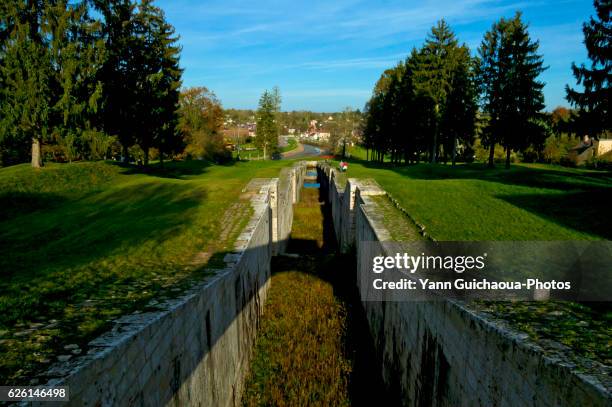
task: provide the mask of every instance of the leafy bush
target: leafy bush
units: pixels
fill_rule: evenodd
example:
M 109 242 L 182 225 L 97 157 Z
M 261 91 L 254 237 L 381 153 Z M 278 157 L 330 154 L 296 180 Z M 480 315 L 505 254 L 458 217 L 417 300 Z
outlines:
M 549 163 L 560 164 L 566 164 L 569 160 L 566 159 L 568 153 L 570 149 L 574 147 L 577 142 L 567 135 L 563 135 L 555 136 L 554 135 L 548 137 L 545 142 L 544 149 L 544 160 Z
M 117 142 L 117 138 L 114 136 L 109 136 L 102 132 L 98 131 L 94 129 L 95 130 L 87 130 L 83 132 L 83 138 L 87 143 L 89 150 L 90 158 L 96 160 L 106 159 L 107 155 L 113 144 Z
M 140 162 L 144 161 L 144 152 L 141 147 L 137 145 L 134 145 L 128 148 L 128 152 L 129 156 L 133 158 L 136 162 L 140 161 Z
M 78 138 L 74 133 L 70 133 L 65 136 L 60 138 L 59 138 L 66 160 L 69 162 L 76 160 L 79 156 Z

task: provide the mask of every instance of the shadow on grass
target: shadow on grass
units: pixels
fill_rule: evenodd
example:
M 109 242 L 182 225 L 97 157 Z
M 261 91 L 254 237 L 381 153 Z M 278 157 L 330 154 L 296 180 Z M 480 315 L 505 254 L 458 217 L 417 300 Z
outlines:
M 40 210 L 46 209 L 46 210 L 59 207 L 66 202 L 66 198 L 60 195 L 52 193 L 39 193 L 27 192 L 12 191 L 0 194 L 0 222 L 8 220 L 19 216 L 28 215 Z
M 90 346 L 90 341 L 117 328 L 116 318 L 136 312 L 159 313 L 159 307 L 150 304 L 153 298 L 157 303 L 175 300 L 183 296 L 186 290 L 211 275 L 214 270 L 225 267 L 223 260 L 228 252 L 220 251 L 214 253 L 208 261 L 170 286 L 162 285 L 155 279 L 140 281 L 129 277 L 118 281 L 122 287 L 117 287 L 117 281 L 97 288 L 100 291 L 111 286 L 114 294 L 125 294 L 107 298 L 103 303 L 95 302 L 84 307 L 88 314 L 81 314 L 76 310 L 84 305 L 71 302 L 70 292 L 58 293 L 36 303 L 43 308 L 40 314 L 35 309 L 15 327 L 6 327 L 11 331 L 0 331 L 0 353 L 4 356 L 0 362 L 0 382 L 17 382 L 28 383 L 31 379 L 44 380 L 48 379 L 45 373 L 49 367 L 49 360 L 54 360 L 56 356 L 68 353 L 65 348 L 69 344 L 76 344 L 81 350 L 99 352 L 98 348 Z M 149 294 L 135 300 L 127 298 L 134 288 Z M 33 336 L 20 336 L 14 335 L 26 327 L 40 324 L 40 328 L 25 330 Z M 96 322 L 85 334 L 82 330 L 82 325 Z M 64 304 L 61 309 L 53 309 L 58 301 Z M 96 379 L 101 380 L 107 372 L 102 372 Z M 219 339 L 220 334 L 214 337 L 214 343 Z M 44 338 L 42 349 L 40 338 Z M 224 325 L 222 333 L 228 328 Z
M 448 165 L 426 163 L 404 166 L 387 163 L 382 164 L 358 159 L 350 160 L 367 168 L 388 170 L 412 179 L 427 180 L 460 179 L 473 179 L 512 185 L 563 190 L 581 189 L 588 190 L 603 188 L 612 188 L 612 172 L 603 170 L 599 171 L 585 171 L 557 166 L 552 166 L 548 168 L 520 165 L 512 165 L 509 170 L 498 166 L 492 169 L 483 164 L 478 163 L 468 164 L 459 164 L 455 167 Z
M 607 214 L 612 197 L 612 171 L 589 171 L 560 167 L 543 168 L 534 166 L 513 165 L 510 169 L 498 168 L 491 169 L 482 164 L 464 164 L 453 167 L 446 165 L 419 164 L 408 166 L 395 166 L 387 163 L 382 164 L 359 160 L 352 160 L 367 168 L 387 170 L 407 178 L 417 180 L 470 180 L 485 181 L 492 186 L 492 195 L 520 208 L 531 212 L 552 222 L 581 232 L 593 234 L 608 239 L 612 238 L 612 228 Z M 516 194 L 495 194 L 495 184 L 512 186 L 549 189 L 550 193 L 525 194 L 518 190 Z
M 129 187 L 70 203 L 52 211 L 36 213 L 11 222 L 2 222 L 0 236 L 0 276 L 0 353 L 4 356 L 0 362 L 0 382 L 25 383 L 49 367 L 48 360 L 55 360 L 55 356 L 66 353 L 65 345 L 76 344 L 85 351 L 90 341 L 113 326 L 112 320 L 138 310 L 148 310 L 146 306 L 152 298 L 161 301 L 179 296 L 194 282 L 201 281 L 212 269 L 224 267 L 225 250 L 214 250 L 206 261 L 187 271 L 175 263 L 160 264 L 153 249 L 150 257 L 138 258 L 131 255 L 117 262 L 110 257 L 116 250 L 137 247 L 147 240 L 160 243 L 182 233 L 184 228 L 192 221 L 192 210 L 208 197 L 205 191 L 194 191 L 181 184 L 147 184 Z M 10 233 L 10 239 L 5 239 L 6 233 Z
M 150 164 L 147 167 L 139 165 L 127 164 L 117 162 L 113 162 L 114 165 L 124 168 L 123 175 L 142 174 L 162 178 L 181 179 L 185 177 L 196 176 L 206 173 L 211 166 L 217 166 L 231 167 L 237 162 L 233 160 L 221 163 L 217 163 L 205 160 L 182 160 L 180 161 L 170 161 L 164 162 L 163 167 L 159 162 Z
M 39 310 L 44 313 L 49 309 L 61 308 L 76 295 L 87 298 L 91 293 L 99 292 L 105 285 L 116 284 L 124 273 L 123 268 L 134 266 L 138 270 L 139 264 L 116 264 L 108 257 L 120 250 L 124 252 L 141 245 L 146 241 L 159 244 L 182 233 L 192 220 L 192 210 L 208 198 L 205 190 L 194 191 L 185 185 L 173 184 L 144 183 L 124 187 L 83 199 L 72 201 L 52 210 L 36 212 L 28 216 L 2 222 L 0 236 L 0 251 L 5 254 L 0 258 L 1 281 L 0 286 L 0 325 L 9 326 L 21 319 L 28 319 Z M 104 263 L 99 271 L 91 268 L 100 261 Z M 137 258 L 150 263 L 154 259 Z
M 556 194 L 533 194 L 511 195 L 499 195 L 498 198 L 537 215 L 557 224 L 579 231 L 596 235 L 604 239 L 612 240 L 612 217 L 609 216 L 610 206 L 612 202 L 612 188 L 592 191 L 568 192 Z

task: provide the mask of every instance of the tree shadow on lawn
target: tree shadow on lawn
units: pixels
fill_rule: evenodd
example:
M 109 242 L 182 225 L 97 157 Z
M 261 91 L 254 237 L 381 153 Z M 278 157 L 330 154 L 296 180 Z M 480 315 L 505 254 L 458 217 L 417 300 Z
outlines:
M 0 267 L 2 274 L 0 293 L 12 286 L 14 290 L 22 285 L 45 281 L 50 273 L 66 274 L 66 270 L 75 269 L 103 259 L 121 249 L 129 250 L 151 240 L 161 243 L 182 233 L 183 229 L 192 221 L 193 209 L 200 205 L 208 197 L 205 190 L 192 191 L 187 185 L 146 183 L 124 187 L 110 193 L 104 193 L 65 204 L 49 211 L 42 211 L 1 222 L 0 249 L 5 255 L 0 258 Z M 75 276 L 64 276 L 71 279 Z
M 612 217 L 609 216 L 610 206 L 612 202 L 612 188 L 594 191 L 586 191 L 551 194 L 532 194 L 500 195 L 496 197 L 548 220 L 559 225 L 590 234 L 595 235 L 608 240 L 612 240 Z
M 6 356 L 0 363 L 0 379 L 24 372 L 25 377 L 47 367 L 40 360 L 59 354 L 67 343 L 77 343 L 83 348 L 88 341 L 107 328 L 110 320 L 143 306 L 153 297 L 165 292 L 171 294 L 190 281 L 204 278 L 208 268 L 221 263 L 225 253 L 214 252 L 206 262 L 191 265 L 192 257 L 185 258 L 183 240 L 176 238 L 188 232 L 188 228 L 196 221 L 197 208 L 208 200 L 207 190 L 187 184 L 168 182 L 142 182 L 67 201 L 58 206 L 53 203 L 42 210 L 21 211 L 21 215 L 0 221 L 0 333 L 0 352 Z M 20 198 L 31 201 L 25 209 L 35 209 L 53 199 L 47 194 L 29 194 Z M 36 342 L 38 337 L 48 338 L 41 352 Z M 23 330 L 33 333 L 18 338 L 12 334 Z M 33 323 L 44 327 L 31 329 Z M 48 325 L 54 318 L 59 322 Z
M 40 210 L 48 210 L 54 208 L 60 207 L 68 200 L 64 197 L 53 193 L 38 193 L 14 191 L 4 193 L 0 194 L 0 222 L 6 221 L 21 216 L 31 214 Z
M 178 179 L 182 179 L 186 177 L 202 175 L 208 171 L 211 166 L 219 166 L 230 167 L 235 165 L 236 161 L 232 160 L 221 163 L 217 163 L 206 160 L 182 160 L 178 161 L 165 161 L 162 167 L 159 163 L 153 163 L 146 167 L 132 164 L 125 164 L 117 162 L 113 162 L 113 164 L 125 168 L 124 175 L 141 174 L 162 178 Z
M 450 166 L 423 164 L 408 166 L 399 166 L 383 165 L 361 161 L 360 164 L 372 169 L 386 169 L 410 179 L 425 180 L 476 180 L 485 181 L 495 184 L 546 189 L 552 189 L 550 194 L 538 192 L 534 193 L 496 194 L 494 187 L 491 195 L 559 225 L 607 239 L 612 239 L 612 226 L 607 215 L 612 198 L 612 171 L 579 171 L 574 169 L 559 167 L 543 168 L 513 165 L 509 170 L 502 168 L 490 169 L 480 164 L 462 164 L 454 168 Z
M 361 160 L 351 160 L 367 168 L 389 170 L 407 178 L 423 180 L 467 179 L 487 181 L 502 184 L 563 190 L 597 190 L 603 188 L 612 188 L 612 171 L 594 171 L 582 172 L 575 169 L 560 167 L 543 168 L 539 167 L 519 165 L 512 165 L 509 170 L 498 166 L 492 169 L 483 164 L 460 164 L 455 167 L 439 164 L 421 164 L 405 166 L 399 166 L 386 163 L 382 164 Z

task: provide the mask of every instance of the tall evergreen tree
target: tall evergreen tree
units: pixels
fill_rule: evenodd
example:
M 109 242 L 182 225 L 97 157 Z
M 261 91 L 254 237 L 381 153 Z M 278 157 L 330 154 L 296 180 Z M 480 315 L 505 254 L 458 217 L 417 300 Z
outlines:
M 490 149 L 489 166 L 494 166 L 494 148 L 497 143 L 501 143 L 506 151 L 506 167 L 510 167 L 510 155 L 512 150 L 519 151 L 525 148 L 539 136 L 538 126 L 539 112 L 544 108 L 543 82 L 538 81 L 538 77 L 545 69 L 541 55 L 537 54 L 539 43 L 530 39 L 526 24 L 521 21 L 521 14 L 517 12 L 513 18 L 500 20 L 494 24 L 491 30 L 486 33 L 478 52 L 480 57 L 479 78 L 484 104 L 484 111 L 490 116 L 489 127 L 485 133 L 484 142 Z
M 445 20 L 440 20 L 432 29 L 423 47 L 419 64 L 413 72 L 415 79 L 415 90 L 421 95 L 430 99 L 434 109 L 432 121 L 433 127 L 433 137 L 431 143 L 431 162 L 436 164 L 438 155 L 440 124 L 442 118 L 444 103 L 451 89 L 452 83 L 452 74 L 454 70 L 454 53 L 459 44 Z
M 477 108 L 477 94 L 474 73 L 474 62 L 466 45 L 463 45 L 455 50 L 454 55 L 455 62 L 452 77 L 450 91 L 445 102 L 440 132 L 443 136 L 443 140 L 445 148 L 445 154 L 451 151 L 452 159 L 452 165 L 455 165 L 457 157 L 457 149 L 459 142 L 466 148 L 472 145 L 475 131 Z
M 136 114 L 138 98 L 138 65 L 136 61 L 137 39 L 134 34 L 136 30 L 135 5 L 131 0 L 92 0 L 96 9 L 102 15 L 103 25 L 102 30 L 107 52 L 104 63 L 98 74 L 98 78 L 104 85 L 102 116 L 103 129 L 108 134 L 117 136 L 123 150 L 123 161 L 128 163 L 129 157 L 128 148 L 136 143 L 135 136 L 139 124 L 133 120 Z
M 60 17 L 54 21 L 51 48 L 53 65 L 59 67 L 55 73 L 58 84 L 59 98 L 53 110 L 58 116 L 54 133 L 63 140 L 62 144 L 69 148 L 74 147 L 75 142 L 83 144 L 83 136 L 96 131 L 95 126 L 99 124 L 96 118 L 102 95 L 103 84 L 97 79 L 97 72 L 101 67 L 105 57 L 105 47 L 100 31 L 101 27 L 99 22 L 94 20 L 89 16 L 87 2 L 70 5 L 60 0 L 53 15 Z
M 182 70 L 179 66 L 180 47 L 176 43 L 178 39 L 175 34 L 174 28 L 166 21 L 163 11 L 153 5 L 151 0 L 143 0 L 139 6 L 136 18 L 136 30 L 137 44 L 135 61 L 138 73 L 136 107 L 134 121 L 139 124 L 135 139 L 144 152 L 144 165 L 148 164 L 150 147 L 159 148 L 162 161 L 164 151 L 169 152 L 176 149 L 179 138 L 177 130 L 178 120 L 177 114 L 181 81 Z
M 572 70 L 578 84 L 585 88 L 582 92 L 566 86 L 567 101 L 582 110 L 581 114 L 588 122 L 589 130 L 594 132 L 593 136 L 597 136 L 602 132 L 610 131 L 612 127 L 612 118 L 610 114 L 612 71 L 612 23 L 611 19 L 612 1 L 608 0 L 594 0 L 594 5 L 598 19 L 591 17 L 588 22 L 583 24 L 584 41 L 591 64 L 589 69 L 583 64 L 579 66 L 572 64 Z
M 404 76 L 402 83 L 400 106 L 402 118 L 401 123 L 404 133 L 403 139 L 405 160 L 408 163 L 414 161 L 418 162 L 423 153 L 431 152 L 431 141 L 433 138 L 433 125 L 432 121 L 435 115 L 433 102 L 431 98 L 418 90 L 416 86 L 417 77 L 413 74 L 422 68 L 422 61 L 423 55 L 422 50 L 413 49 L 406 60 Z
M 178 133 L 178 118 L 177 114 L 182 71 L 179 66 L 180 48 L 177 44 L 178 38 L 173 27 L 166 21 L 163 11 L 154 5 L 152 0 L 94 0 L 94 4 L 103 17 L 103 29 L 108 55 L 99 75 L 105 84 L 104 101 L 104 130 L 109 134 L 117 136 L 122 146 L 124 163 L 129 160 L 128 148 L 137 143 L 144 152 L 144 163 L 148 165 L 150 148 L 159 148 L 162 161 L 164 153 L 171 152 L 179 148 L 181 139 Z
M 393 96 L 391 92 L 395 90 L 398 73 L 398 66 L 385 70 L 375 85 L 372 96 L 365 109 L 365 115 L 364 136 L 367 143 L 367 147 L 372 149 L 372 159 L 381 162 L 384 160 L 384 156 L 388 153 L 391 146 L 391 136 L 395 129 L 392 122 Z
M 48 42 L 49 33 L 45 21 L 48 17 L 49 7 L 40 2 L 13 2 L 9 6 L 9 12 L 14 24 L 4 45 L 4 62 L 1 67 L 4 84 L 2 89 L 3 95 L 1 132 L 3 140 L 12 139 L 11 141 L 23 144 L 31 142 L 31 160 L 33 168 L 42 166 L 41 143 L 50 133 L 50 111 L 53 104 L 50 80 L 52 76 Z
M 364 110 L 364 119 L 362 132 L 363 134 L 363 144 L 366 149 L 366 158 L 370 160 L 376 160 L 375 152 L 379 149 L 378 140 L 380 132 L 379 126 L 381 121 L 380 118 L 382 99 L 380 95 L 374 94 L 366 103 Z
M 3 85 L 0 109 L 2 113 L 0 137 L 2 141 L 21 146 L 31 140 L 31 162 L 34 167 L 42 167 L 42 143 L 54 136 L 76 138 L 88 122 L 88 114 L 96 110 L 101 87 L 91 76 L 96 69 L 103 46 L 96 38 L 96 24 L 87 16 L 87 2 L 69 3 L 65 0 L 26 2 L 11 1 L 4 6 L 7 14 L 2 23 L 5 38 L 2 44 L 3 63 L 0 68 Z
M 279 107 L 279 97 L 275 95 L 275 92 L 270 92 L 266 90 L 261 96 L 256 116 L 256 131 L 255 144 L 258 148 L 263 149 L 264 159 L 266 159 L 272 155 L 278 149 L 278 137 L 279 133 L 276 118 Z
M 402 80 L 404 76 L 405 67 L 402 61 L 389 71 L 389 81 L 383 99 L 383 110 L 381 126 L 381 131 L 384 138 L 385 150 L 389 152 L 391 162 L 398 163 L 401 158 L 401 149 L 402 145 L 401 140 L 403 134 L 400 127 L 401 116 L 402 112 L 401 101 Z

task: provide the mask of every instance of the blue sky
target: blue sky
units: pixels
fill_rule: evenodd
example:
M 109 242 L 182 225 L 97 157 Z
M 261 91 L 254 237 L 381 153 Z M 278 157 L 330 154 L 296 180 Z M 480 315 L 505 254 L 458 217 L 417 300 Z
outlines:
M 361 109 L 370 96 L 373 85 L 383 71 L 405 57 L 413 46 L 421 45 L 432 25 L 440 18 L 445 18 L 457 35 L 475 53 L 484 33 L 500 16 L 512 16 L 516 10 L 521 10 L 530 27 L 531 36 L 540 40 L 540 50 L 549 69 L 542 75 L 547 108 L 551 109 L 558 105 L 567 105 L 564 99 L 564 85 L 575 83 L 569 67 L 572 61 L 583 62 L 587 61 L 581 26 L 594 12 L 591 0 L 441 0 L 367 1 L 349 0 L 327 1 L 236 1 L 158 0 L 157 4 L 162 7 L 180 35 L 183 49 L 181 63 L 184 69 L 184 86 L 205 86 L 216 93 L 226 108 L 255 108 L 262 90 L 278 85 L 283 99 L 282 110 L 338 111 L 347 106 Z

